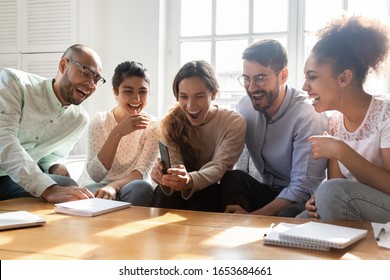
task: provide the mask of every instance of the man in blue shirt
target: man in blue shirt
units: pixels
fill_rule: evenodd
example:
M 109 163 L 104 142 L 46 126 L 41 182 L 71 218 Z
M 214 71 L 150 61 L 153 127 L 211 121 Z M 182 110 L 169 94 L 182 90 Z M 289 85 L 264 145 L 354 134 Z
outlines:
M 97 86 L 106 81 L 100 75 L 102 66 L 100 58 L 94 50 L 84 45 L 78 44 L 68 48 L 60 59 L 55 79 L 49 80 L 40 76 L 13 69 L 3 69 L 0 74 L 0 200 L 26 196 L 41 197 L 49 202 L 60 202 L 94 197 L 87 189 L 78 187 L 76 183 L 69 177 L 69 173 L 62 161 L 69 153 L 80 138 L 88 123 L 88 114 L 80 104 L 95 92 Z M 61 186 L 71 186 L 65 188 Z
M 304 204 L 315 191 L 320 183 L 325 178 L 326 160 L 314 160 L 308 136 L 321 134 L 327 129 L 327 119 L 325 115 L 316 113 L 313 107 L 309 102 L 306 94 L 287 85 L 288 74 L 286 49 L 277 40 L 261 40 L 250 45 L 243 53 L 243 74 L 238 80 L 247 92 L 247 96 L 243 97 L 238 104 L 237 109 L 247 120 L 246 149 L 258 173 L 260 182 L 242 170 L 249 171 L 238 164 L 238 170 L 227 172 L 221 181 L 222 205 L 226 212 L 235 213 L 250 213 L 262 215 L 271 215 L 294 216 L 304 210 Z M 303 206 L 294 211 L 297 205 Z

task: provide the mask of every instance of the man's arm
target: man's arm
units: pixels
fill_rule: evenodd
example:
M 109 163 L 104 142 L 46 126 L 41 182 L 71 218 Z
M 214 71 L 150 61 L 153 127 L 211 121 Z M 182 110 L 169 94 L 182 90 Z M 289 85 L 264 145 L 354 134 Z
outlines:
M 0 74 L 0 169 L 1 175 L 8 175 L 14 181 L 33 195 L 39 197 L 48 186 L 55 184 L 53 180 L 41 171 L 37 164 L 22 146 L 18 138 L 19 129 L 22 112 L 22 106 L 25 102 L 25 97 L 24 88 L 18 85 L 18 78 L 10 69 L 4 69 Z M 37 179 L 41 184 L 37 187 L 34 183 Z
M 291 161 L 292 162 L 290 176 L 290 182 L 286 188 L 282 189 L 278 197 L 286 200 L 298 203 L 306 202 L 316 190 L 325 177 L 325 172 L 327 165 L 327 159 L 315 159 L 312 153 L 311 144 L 308 140 L 309 136 L 321 134 L 327 129 L 327 118 L 324 114 L 320 114 L 313 111 L 311 114 L 307 113 L 296 116 L 295 130 L 292 134 L 296 136 L 292 139 L 292 147 L 293 145 Z M 295 110 L 299 110 L 296 107 Z

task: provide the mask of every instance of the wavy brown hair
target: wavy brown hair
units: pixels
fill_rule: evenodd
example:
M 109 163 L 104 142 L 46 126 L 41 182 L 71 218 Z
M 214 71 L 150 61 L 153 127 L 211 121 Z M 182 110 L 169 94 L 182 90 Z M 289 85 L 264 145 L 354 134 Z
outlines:
M 163 119 L 161 123 L 161 131 L 165 137 L 168 145 L 177 147 L 178 150 L 183 158 L 187 171 L 193 171 L 197 170 L 202 147 L 202 142 L 197 128 L 190 123 L 183 111 L 177 103 Z M 182 67 L 176 75 L 173 84 L 173 92 L 178 102 L 179 86 L 180 82 L 184 79 L 192 77 L 197 77 L 203 80 L 210 91 L 217 94 L 219 90 L 218 82 L 214 71 L 211 65 L 205 61 L 201 60 L 198 60 L 189 62 L 182 66 Z

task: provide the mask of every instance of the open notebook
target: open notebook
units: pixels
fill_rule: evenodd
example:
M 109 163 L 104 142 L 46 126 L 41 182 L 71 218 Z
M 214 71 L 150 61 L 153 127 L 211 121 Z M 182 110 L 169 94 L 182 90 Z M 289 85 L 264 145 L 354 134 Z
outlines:
M 96 216 L 126 208 L 130 207 L 131 203 L 119 201 L 111 200 L 96 198 L 92 198 L 90 199 L 86 199 L 55 204 L 55 212 L 81 216 Z
M 303 224 L 298 225 L 280 233 L 279 236 L 280 239 L 286 242 L 296 242 L 330 247 L 331 248 L 343 249 L 359 240 L 363 238 L 367 235 L 367 230 L 359 229 L 348 227 L 316 222 L 311 221 Z
M 26 211 L 10 211 L 12 212 L 8 212 L 0 213 L 0 230 L 4 230 L 11 229 L 29 227 L 38 226 L 42 225 L 46 223 L 46 220 L 39 216 Z

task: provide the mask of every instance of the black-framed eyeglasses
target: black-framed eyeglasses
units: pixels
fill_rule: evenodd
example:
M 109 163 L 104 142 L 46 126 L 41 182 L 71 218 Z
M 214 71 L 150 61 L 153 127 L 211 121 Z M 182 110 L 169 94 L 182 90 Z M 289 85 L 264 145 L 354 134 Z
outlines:
M 238 79 L 238 83 L 239 82 L 241 86 L 245 87 L 245 88 L 250 86 L 251 82 L 254 83 L 255 83 L 256 86 L 260 87 L 264 87 L 266 84 L 267 79 L 271 76 L 279 73 L 284 67 L 283 67 L 278 70 L 273 72 L 273 73 L 268 75 L 264 74 L 260 74 L 256 75 L 251 78 L 245 75 L 241 75 Z
M 81 75 L 89 79 L 93 78 L 94 83 L 96 86 L 100 86 L 104 84 L 106 81 L 106 80 L 93 70 L 90 67 L 83 64 L 79 62 L 69 59 L 67 59 L 67 61 L 83 68 L 80 70 Z

